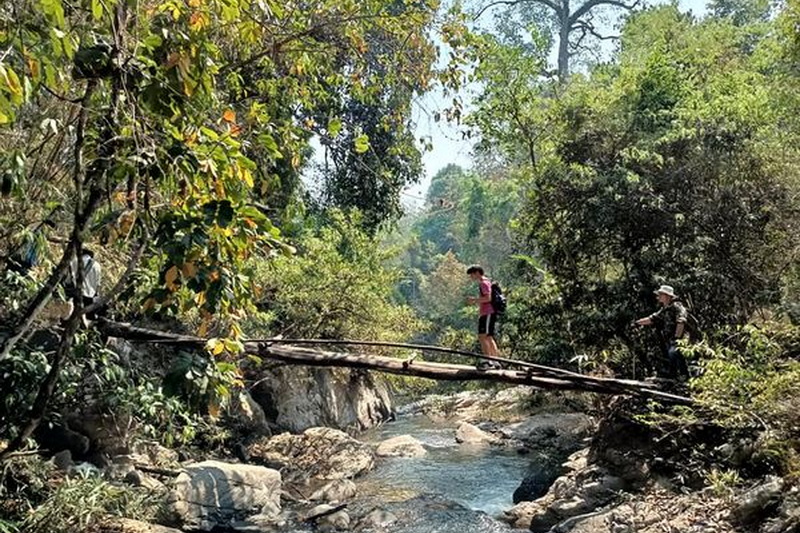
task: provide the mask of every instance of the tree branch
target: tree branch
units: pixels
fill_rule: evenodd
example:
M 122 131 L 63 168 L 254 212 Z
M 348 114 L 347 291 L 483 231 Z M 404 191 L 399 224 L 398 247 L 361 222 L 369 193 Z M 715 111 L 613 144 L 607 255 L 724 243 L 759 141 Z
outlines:
M 600 5 L 608 5 L 617 7 L 631 11 L 639 5 L 641 0 L 635 0 L 631 3 L 627 3 L 617 0 L 589 0 L 574 12 L 570 15 L 568 20 L 570 25 L 571 26 L 592 9 Z
M 27 306 L 0 345 L 0 361 L 8 357 L 14 347 L 24 336 L 49 301 L 53 293 L 68 271 L 71 260 L 75 252 L 76 242 L 73 237 L 65 248 L 61 259 L 44 284 Z M 90 81 L 87 86 L 81 102 L 81 108 L 76 129 L 76 140 L 75 153 L 80 154 L 83 148 L 85 127 L 88 119 L 88 103 L 96 87 L 95 81 Z M 75 222 L 81 226 L 75 228 L 80 234 L 87 228 L 90 217 L 89 215 L 80 221 Z M 78 160 L 76 166 L 75 172 L 83 172 Z M 90 214 L 94 211 L 95 205 L 86 205 L 87 210 L 91 208 Z M 80 188 L 76 193 L 80 196 Z
M 548 7 L 557 13 L 560 13 L 560 7 L 550 0 L 497 0 L 490 3 L 480 9 L 473 17 L 473 21 L 477 21 L 484 13 L 490 9 L 499 5 L 505 5 L 511 7 L 521 3 L 529 2 L 542 4 Z

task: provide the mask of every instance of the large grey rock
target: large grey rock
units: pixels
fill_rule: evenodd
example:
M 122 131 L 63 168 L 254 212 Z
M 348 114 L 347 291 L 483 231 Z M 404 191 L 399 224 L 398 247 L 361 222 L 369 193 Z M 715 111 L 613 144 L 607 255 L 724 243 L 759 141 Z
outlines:
M 772 519 L 766 521 L 762 526 L 758 533 L 796 533 L 800 532 L 800 486 L 796 485 L 787 491 L 780 506 Z
M 348 479 L 332 480 L 313 492 L 309 499 L 313 501 L 321 500 L 330 503 L 340 503 L 348 500 L 354 497 L 357 492 L 357 488 L 354 482 Z
M 515 504 L 526 501 L 533 501 L 545 495 L 552 484 L 559 477 L 562 472 L 562 468 L 558 461 L 554 458 L 539 455 L 531 464 L 525 477 L 513 494 L 512 499 Z
M 335 506 L 324 504 L 320 504 L 309 511 L 306 516 L 306 521 L 312 520 L 317 525 L 317 529 L 322 531 L 339 530 L 344 530 L 349 529 L 351 520 L 349 515 L 345 510 L 341 510 L 322 516 L 318 516 L 335 509 Z
M 733 503 L 731 513 L 732 518 L 738 522 L 745 524 L 755 523 L 762 520 L 770 509 L 776 506 L 780 503 L 781 497 L 784 487 L 784 481 L 781 477 L 770 476 L 761 484 L 745 492 L 736 498 Z
M 486 432 L 471 424 L 463 421 L 456 430 L 455 440 L 459 443 L 476 445 L 495 444 L 499 442 L 498 438 L 491 434 Z
M 359 522 L 357 528 L 359 530 L 380 530 L 394 524 L 398 519 L 396 515 L 384 509 L 376 508 L 363 517 Z
M 132 470 L 125 475 L 124 480 L 127 483 L 135 487 L 139 487 L 144 488 L 150 491 L 166 491 L 166 488 L 163 483 L 152 477 L 138 470 Z
M 573 454 L 563 466 L 568 472 L 554 481 L 545 495 L 535 501 L 519 503 L 505 513 L 503 518 L 515 527 L 528 529 L 538 532 L 550 531 L 554 526 L 575 517 L 596 511 L 616 498 L 619 491 L 627 487 L 626 483 L 620 478 L 610 475 L 603 469 L 587 463 L 588 449 Z
M 375 457 L 373 449 L 368 445 L 354 439 L 342 431 L 330 428 L 311 428 L 299 435 L 286 433 L 267 439 L 262 439 L 250 444 L 247 448 L 247 452 L 252 462 L 275 468 L 280 468 L 286 479 L 294 482 L 303 481 L 350 479 L 368 471 L 374 466 Z
M 225 414 L 229 426 L 230 426 L 240 434 L 249 437 L 257 437 L 270 436 L 272 433 L 263 408 L 247 391 L 243 391 L 234 397 L 227 408 Z
M 232 464 L 215 461 L 205 461 L 187 466 L 175 481 L 175 486 L 170 496 L 169 501 L 175 524 L 183 527 L 209 530 L 218 525 L 223 526 L 233 519 L 260 513 L 275 513 L 280 511 L 281 475 L 278 471 L 255 465 Z
M 520 422 L 507 425 L 500 430 L 501 434 L 506 438 L 520 442 L 530 449 L 562 456 L 567 455 L 585 447 L 585 439 L 590 436 L 595 426 L 593 418 L 581 413 L 546 413 L 532 416 Z
M 427 451 L 419 440 L 409 435 L 402 435 L 387 439 L 378 444 L 376 451 L 376 455 L 380 457 L 420 457 L 426 455 Z
M 292 367 L 285 367 L 265 371 L 250 370 L 251 377 L 260 382 L 251 392 L 256 402 L 262 407 L 268 421 L 287 431 L 298 433 L 312 427 L 324 426 L 346 430 L 361 431 L 377 425 L 391 418 L 393 413 L 390 391 L 386 384 L 379 376 L 359 370 Z

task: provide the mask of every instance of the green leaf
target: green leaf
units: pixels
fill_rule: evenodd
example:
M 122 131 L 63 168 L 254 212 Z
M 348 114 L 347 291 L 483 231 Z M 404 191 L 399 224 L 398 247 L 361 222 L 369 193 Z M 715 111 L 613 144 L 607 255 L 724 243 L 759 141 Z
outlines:
M 335 118 L 330 120 L 327 126 L 328 135 L 331 137 L 336 137 L 340 133 L 342 126 L 342 122 L 339 118 Z
M 368 151 L 370 147 L 368 134 L 361 134 L 355 139 L 354 144 L 354 148 L 356 152 L 360 154 Z
M 103 13 L 103 7 L 100 0 L 91 0 L 91 8 L 92 14 L 95 20 L 101 20 Z

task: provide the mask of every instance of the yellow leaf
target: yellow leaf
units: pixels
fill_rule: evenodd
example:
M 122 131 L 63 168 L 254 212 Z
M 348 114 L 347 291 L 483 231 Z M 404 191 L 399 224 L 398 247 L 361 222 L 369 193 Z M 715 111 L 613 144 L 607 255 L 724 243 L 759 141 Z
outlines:
M 173 265 L 173 266 L 169 268 L 165 274 L 165 280 L 168 290 L 176 290 L 175 281 L 177 280 L 179 272 L 177 266 Z
M 10 68 L 6 66 L 5 73 L 6 85 L 11 94 L 13 103 L 21 103 L 23 96 L 23 89 L 17 74 Z
M 224 197 L 225 195 L 225 190 L 224 186 L 220 180 L 215 180 L 214 185 L 215 191 L 219 197 Z
M 205 319 L 204 319 L 198 328 L 198 333 L 197 331 L 198 336 L 203 337 L 208 333 L 209 326 L 210 324 L 209 320 Z M 203 294 L 205 293 L 200 293 Z
M 188 3 L 189 7 L 196 8 L 201 6 L 202 2 L 202 0 L 188 0 Z
M 222 353 L 225 349 L 227 345 L 223 342 L 219 342 L 213 347 L 212 352 L 213 355 L 218 355 Z
M 201 292 L 197 294 L 196 295 L 194 299 L 196 303 L 198 306 L 202 306 L 206 301 L 206 296 L 205 292 Z
M 247 169 L 242 169 L 241 174 L 242 179 L 246 184 L 249 188 L 254 186 L 254 181 L 252 175 L 252 173 Z
M 236 114 L 233 110 L 229 109 L 228 109 L 223 112 L 222 118 L 227 122 L 232 123 L 236 121 Z
M 31 71 L 31 76 L 34 80 L 38 80 L 40 77 L 40 66 L 39 62 L 35 59 L 27 56 L 27 62 L 30 73 Z
M 208 19 L 204 13 L 198 12 L 193 12 L 190 17 L 189 22 L 189 27 L 194 31 L 200 31 L 208 25 Z

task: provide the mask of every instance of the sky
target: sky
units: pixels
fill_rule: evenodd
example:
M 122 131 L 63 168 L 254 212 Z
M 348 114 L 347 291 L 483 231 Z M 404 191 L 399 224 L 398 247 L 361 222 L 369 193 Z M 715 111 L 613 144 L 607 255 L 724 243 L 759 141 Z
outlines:
M 472 147 L 471 141 L 462 139 L 461 130 L 458 126 L 444 121 L 436 122 L 433 117 L 436 112 L 446 108 L 450 99 L 445 99 L 439 91 L 431 91 L 418 99 L 414 106 L 414 119 L 416 126 L 416 138 L 427 138 L 432 142 L 433 150 L 423 153 L 423 161 L 425 172 L 423 179 L 418 183 L 407 187 L 403 192 L 403 203 L 410 207 L 421 205 L 432 178 L 441 169 L 450 164 L 457 164 L 464 167 L 470 167 L 471 161 L 470 154 Z M 678 0 L 678 5 L 683 12 L 690 11 L 699 17 L 705 13 L 706 0 Z M 468 95 L 461 95 L 463 100 L 468 100 Z M 667 2 L 648 2 L 649 5 Z

